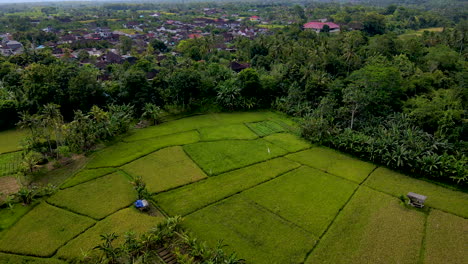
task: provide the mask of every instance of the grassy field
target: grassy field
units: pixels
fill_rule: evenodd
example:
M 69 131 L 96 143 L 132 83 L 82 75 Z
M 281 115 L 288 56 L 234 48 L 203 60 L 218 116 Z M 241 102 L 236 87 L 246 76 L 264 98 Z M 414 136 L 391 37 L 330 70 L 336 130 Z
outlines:
M 259 137 L 247 127 L 243 124 L 234 124 L 232 125 L 219 126 L 211 127 L 207 127 L 198 129 L 200 135 L 201 141 L 212 141 L 216 140 L 237 139 L 254 139 Z
M 5 264 L 26 264 L 30 263 L 37 264 L 63 264 L 67 262 L 52 258 L 45 258 L 47 259 L 41 258 L 24 256 L 9 254 L 0 253 L 0 263 Z
M 246 200 L 239 196 L 235 196 L 219 203 L 205 208 L 186 217 L 185 226 L 201 239 L 208 241 L 211 245 L 215 245 L 218 240 L 223 240 L 224 243 L 231 245 L 228 249 L 234 249 L 241 257 L 246 259 L 248 263 L 269 264 L 299 263 L 304 257 L 307 252 L 314 244 L 317 238 L 301 229 L 293 224 L 286 221 L 276 215 L 253 203 Z
M 400 263 L 418 263 L 424 228 L 425 214 L 421 212 L 401 206 L 398 199 L 364 187 L 359 189 L 353 198 L 343 210 L 307 260 L 306 264 L 319 263 Z
M 254 132 L 261 137 L 270 135 L 276 133 L 284 132 L 285 131 L 285 127 L 281 126 L 278 122 L 270 121 L 272 120 L 266 120 L 268 121 L 264 121 L 252 123 L 248 123 L 247 126 Z
M 431 210 L 428 218 L 426 239 L 425 244 L 425 248 L 424 263 L 443 263 L 447 264 L 468 263 L 468 256 L 467 252 L 468 240 L 468 220 L 437 210 Z
M 44 203 L 41 203 L 27 214 L 12 227 L 5 232 L 0 238 L 0 251 L 44 257 L 53 255 L 58 248 L 69 240 L 83 231 L 95 223 L 92 219 L 72 213 Z
M 375 169 L 375 165 L 355 159 L 331 149 L 322 147 L 314 147 L 314 148 L 289 155 L 286 157 L 298 162 L 350 180 L 355 182 L 360 183 Z
M 270 119 L 287 120 L 287 118 L 283 115 L 270 112 L 249 112 L 247 113 L 232 113 L 228 114 L 224 113 L 216 114 L 200 115 L 186 118 L 169 122 L 156 126 L 138 130 L 134 130 L 132 135 L 129 136 L 124 140 L 129 141 L 141 140 L 164 135 L 170 135 L 176 133 L 193 130 L 206 127 L 223 126 L 234 124 L 241 124 L 249 122 L 257 122 Z
M 86 168 L 113 167 L 121 166 L 136 159 L 162 148 L 193 143 L 199 141 L 199 134 L 195 131 L 190 131 L 182 133 L 154 138 L 138 141 L 126 143 L 127 142 L 119 142 L 96 153 L 88 164 Z
M 306 149 L 311 147 L 311 144 L 297 136 L 287 133 L 277 133 L 279 134 L 274 134 L 264 137 L 263 139 L 272 143 L 290 152 L 295 152 Z
M 328 175 L 316 169 L 306 167 L 302 167 L 280 177 L 240 194 L 273 212 L 278 215 L 294 223 L 318 237 L 326 228 L 357 187 L 357 185 L 334 176 Z
M 122 167 L 124 171 L 133 176 L 141 176 L 146 184 L 148 191 L 154 193 L 166 190 L 183 185 L 206 178 L 206 176 L 203 172 L 183 151 L 181 146 L 162 149 L 128 164 Z
M 128 208 L 119 211 L 107 217 L 80 235 L 75 239 L 68 243 L 58 251 L 57 256 L 62 259 L 73 260 L 80 260 L 86 255 L 90 254 L 91 250 L 97 245 L 101 243 L 100 236 L 102 234 L 107 234 L 114 233 L 120 237 L 115 241 L 120 244 L 123 240 L 125 232 L 135 232 L 137 235 L 147 231 L 162 221 L 163 217 L 153 217 L 140 212 L 134 208 Z
M 37 205 L 37 202 L 36 202 L 29 205 L 21 205 L 19 204 L 13 205 L 13 208 L 3 207 L 5 208 L 0 208 L 0 232 L 10 227 L 29 211 Z
M 184 145 L 184 149 L 193 160 L 209 175 L 216 175 L 231 170 L 256 163 L 283 155 L 287 154 L 287 151 L 269 142 L 262 139 L 258 139 L 256 140 L 230 140 L 211 142 L 202 142 L 188 145 Z
M 88 156 L 74 157 L 74 163 L 49 172 L 39 173 L 33 178 L 36 183 L 57 185 L 61 188 L 49 199 L 36 202 L 37 206 L 24 207 L 18 204 L 12 210 L 0 208 L 0 263 L 54 263 L 79 261 L 85 256 L 96 254 L 92 249 L 101 242 L 100 234 L 116 232 L 119 236 L 118 243 L 124 238 L 124 233 L 131 230 L 140 233 L 148 230 L 163 220 L 163 213 L 172 216 L 183 215 L 183 226 L 201 240 L 213 246 L 220 240 L 229 245 L 226 250 L 235 252 L 249 263 L 347 263 L 468 263 L 466 249 L 468 242 L 468 194 L 409 177 L 360 160 L 331 149 L 312 145 L 297 136 L 297 124 L 281 114 L 269 112 L 252 112 L 248 113 L 212 114 L 193 116 L 142 129 L 134 129 L 122 140 Z M 137 211 L 132 204 L 138 197 L 130 181 L 140 175 L 152 194 L 151 199 L 162 213 L 155 212 L 156 217 Z M 399 197 L 411 191 L 429 196 L 424 209 L 415 209 L 400 201 Z M 0 154 L 0 162 L 11 157 Z
M 207 205 L 254 186 L 260 183 L 268 180 L 288 171 L 298 167 L 300 165 L 284 158 L 275 159 L 223 174 L 177 189 L 154 196 L 157 203 L 167 212 L 172 215 L 185 215 L 203 207 Z M 178 199 L 178 197 L 190 197 L 190 199 Z
M 17 152 L 12 152 L 1 154 L 0 155 L 0 177 L 2 176 L 13 175 L 19 171 L 20 171 L 21 167 L 22 157 L 22 152 L 20 151 L 15 151 Z
M 374 171 L 365 183 L 365 185 L 383 192 L 396 196 L 405 195 L 409 192 L 413 192 L 427 196 L 426 205 L 435 208 L 450 212 L 463 217 L 468 218 L 468 194 L 466 193 L 455 191 L 427 182 L 409 177 L 390 170 L 385 168 L 378 168 L 375 172 Z
M 28 135 L 28 131 L 26 130 L 22 130 L 16 129 L 18 130 L 11 130 L 1 131 L 0 134 L 0 154 L 4 153 L 17 151 L 21 149 L 21 147 L 20 142 Z
M 74 186 L 100 177 L 114 172 L 118 169 L 114 168 L 97 168 L 99 169 L 83 170 L 81 171 L 69 178 L 60 186 L 62 189 Z
M 136 199 L 136 193 L 133 189 L 129 179 L 120 172 L 117 172 L 70 188 L 68 188 L 60 191 L 47 200 L 48 202 L 71 211 L 86 215 L 95 219 L 101 219 L 110 214 L 118 210 L 128 206 Z

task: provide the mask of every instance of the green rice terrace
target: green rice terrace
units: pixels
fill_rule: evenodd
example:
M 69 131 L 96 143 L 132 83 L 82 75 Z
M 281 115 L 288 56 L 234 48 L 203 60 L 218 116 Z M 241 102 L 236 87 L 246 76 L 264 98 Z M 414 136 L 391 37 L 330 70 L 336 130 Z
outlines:
M 142 129 L 134 129 L 120 141 L 95 152 L 70 173 L 55 180 L 61 188 L 49 198 L 40 200 L 27 207 L 18 204 L 12 209 L 0 209 L 0 263 L 59 263 L 79 260 L 100 243 L 100 235 L 113 232 L 120 235 L 130 230 L 140 233 L 149 230 L 166 217 L 179 215 L 183 217 L 182 226 L 201 240 L 215 246 L 219 240 L 228 245 L 225 250 L 235 252 L 248 263 L 402 263 L 468 263 L 468 194 L 407 176 L 357 159 L 328 148 L 312 145 L 300 138 L 296 124 L 284 115 L 270 112 L 252 112 L 248 113 L 212 114 L 193 116 Z M 161 212 L 151 215 L 141 212 L 134 207 L 136 193 L 131 183 L 138 175 L 142 178 L 151 194 L 152 202 Z M 428 196 L 424 209 L 409 207 L 401 200 L 409 191 Z M 18 146 L 1 139 L 3 152 L 14 153 Z M 2 154 L 0 159 L 12 158 Z

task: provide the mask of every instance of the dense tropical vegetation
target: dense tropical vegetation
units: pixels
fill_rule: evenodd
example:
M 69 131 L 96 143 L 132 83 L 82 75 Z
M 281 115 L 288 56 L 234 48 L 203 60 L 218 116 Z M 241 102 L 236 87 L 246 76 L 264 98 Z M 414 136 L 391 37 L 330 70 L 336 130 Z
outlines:
M 1 241 L 11 241 L 0 246 L 0 259 L 16 261 L 9 253 L 39 257 L 49 260 L 100 263 L 159 262 L 162 252 L 180 263 L 243 263 L 231 249 L 224 251 L 224 243 L 212 244 L 221 234 L 250 261 L 270 263 L 291 261 L 303 263 L 326 261 L 343 262 L 351 252 L 370 251 L 369 256 L 357 254 L 349 263 L 361 263 L 394 245 L 386 259 L 406 263 L 443 260 L 446 254 L 453 254 L 455 262 L 465 257 L 463 253 L 454 253 L 464 242 L 463 237 L 455 239 L 450 234 L 462 231 L 466 217 L 466 194 L 455 190 L 465 190 L 468 179 L 468 51 L 466 47 L 468 28 L 466 5 L 456 0 L 441 4 L 436 1 L 380 1 L 349 3 L 304 2 L 284 3 L 191 3 L 187 4 L 121 3 L 22 5 L 0 5 L 0 58 L 0 130 L 16 129 L 19 134 L 28 133 L 19 152 L 17 145 L 0 150 L 0 164 L 20 160 L 20 165 L 0 175 L 31 175 L 31 179 L 58 184 L 20 186 L 14 195 L 0 196 L 0 221 Z M 388 228 L 398 235 L 371 245 L 367 237 L 339 257 L 336 252 L 366 231 L 373 235 Z M 407 202 L 403 195 L 409 191 L 416 191 L 431 196 L 427 210 L 413 211 L 395 201 Z M 148 199 L 159 213 L 142 214 L 132 207 L 133 199 Z M 304 27 L 307 22 L 320 20 L 339 25 L 339 32 L 333 31 L 328 24 L 318 32 Z M 49 181 L 39 167 L 57 170 L 58 179 Z M 232 111 L 238 113 L 195 116 L 170 122 L 165 122 L 194 114 Z M 438 248 L 439 241 L 454 241 L 454 248 Z M 20 52 L 8 54 L 7 45 L 21 45 Z M 184 229 L 193 231 L 209 245 L 186 233 Z M 406 177 L 389 169 L 426 180 L 422 181 Z M 269 111 L 281 112 L 297 120 L 297 124 L 284 116 Z M 410 225 L 402 224 L 400 215 L 408 217 Z M 116 233 L 135 228 L 137 233 Z M 33 239 L 29 236 L 33 229 L 39 232 Z M 435 224 L 448 232 L 436 231 Z M 287 241 L 280 249 L 276 243 Z M 305 139 L 298 139 L 292 130 Z

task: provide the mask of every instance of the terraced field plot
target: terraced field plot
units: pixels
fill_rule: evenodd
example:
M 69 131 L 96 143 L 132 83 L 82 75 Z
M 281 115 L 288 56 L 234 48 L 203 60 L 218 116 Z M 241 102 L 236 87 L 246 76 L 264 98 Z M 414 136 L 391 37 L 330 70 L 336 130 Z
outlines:
M 163 220 L 163 216 L 150 216 L 135 209 L 132 205 L 137 196 L 131 183 L 138 175 L 144 179 L 156 205 L 169 216 L 184 215 L 184 226 L 198 238 L 215 246 L 220 239 L 248 263 L 439 263 L 468 263 L 466 251 L 467 237 L 468 195 L 396 173 L 327 148 L 314 146 L 296 136 L 290 129 L 296 126 L 284 116 L 269 112 L 251 113 L 215 114 L 196 116 L 165 123 L 157 126 L 134 131 L 122 141 L 94 153 L 84 168 L 71 174 L 60 186 L 61 190 L 32 209 L 20 207 L 8 214 L 0 215 L 0 254 L 0 263 L 58 263 L 78 260 L 100 242 L 99 234 L 114 232 L 120 235 L 131 230 L 141 234 Z M 421 210 L 407 207 L 397 198 L 410 191 L 429 196 L 426 209 Z

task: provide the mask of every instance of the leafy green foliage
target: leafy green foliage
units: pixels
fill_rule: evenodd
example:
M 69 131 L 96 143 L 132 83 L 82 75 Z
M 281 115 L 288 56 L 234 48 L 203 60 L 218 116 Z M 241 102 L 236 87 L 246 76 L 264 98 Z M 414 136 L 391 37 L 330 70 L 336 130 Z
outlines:
M 66 208 L 72 211 L 89 216 L 96 219 L 101 219 L 114 212 L 130 205 L 135 199 L 136 195 L 127 177 L 118 172 L 65 189 L 58 192 L 47 200 L 48 202 L 61 207 Z
M 149 192 L 152 193 L 159 192 L 183 185 L 206 178 L 206 176 L 201 169 L 197 167 L 183 151 L 182 147 L 179 146 L 162 149 L 123 166 L 122 169 L 134 177 L 142 177 Z
M 42 202 L 2 235 L 0 239 L 0 251 L 8 252 L 46 257 L 53 255 L 56 250 L 66 242 L 94 224 L 94 221 L 89 218 L 71 213 L 65 210 L 60 209 Z
M 212 142 L 202 142 L 183 146 L 187 154 L 209 175 L 215 175 L 234 169 L 239 168 L 262 161 L 281 156 L 287 153 L 285 150 L 261 139 L 254 140 L 228 140 Z
M 351 263 L 378 262 L 384 259 L 391 262 L 406 263 L 418 263 L 421 244 L 423 238 L 425 217 L 424 213 L 403 207 L 397 199 L 370 189 L 361 187 L 338 216 L 317 247 L 308 258 L 306 263 L 338 263 L 342 262 Z
M 167 212 L 172 215 L 185 215 L 212 203 L 261 183 L 299 166 L 300 165 L 284 158 L 277 158 L 271 160 L 213 177 L 167 192 L 155 195 L 154 198 L 159 205 Z M 180 197 L 186 197 L 181 200 Z
M 316 238 L 312 235 L 308 234 L 293 224 L 287 222 L 274 214 L 255 204 L 246 200 L 239 196 L 235 196 L 221 202 L 203 209 L 187 216 L 183 226 L 193 231 L 194 234 L 201 239 L 207 241 L 209 245 L 214 245 L 218 240 L 222 239 L 226 244 L 230 245 L 229 250 L 234 250 L 248 262 L 257 263 L 285 263 L 290 262 L 297 263 L 301 262 L 306 254 L 314 245 Z

